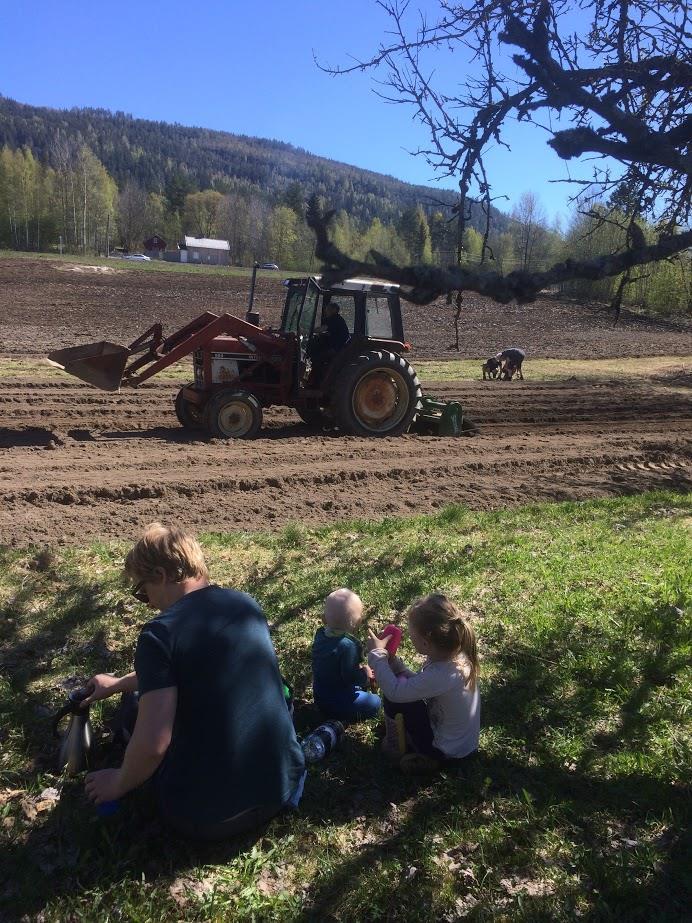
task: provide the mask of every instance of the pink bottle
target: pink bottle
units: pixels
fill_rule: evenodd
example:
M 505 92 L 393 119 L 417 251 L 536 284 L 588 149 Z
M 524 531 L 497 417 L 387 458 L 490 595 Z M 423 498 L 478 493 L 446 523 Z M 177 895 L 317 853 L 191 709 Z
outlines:
M 388 624 L 380 633 L 378 636 L 381 639 L 388 637 L 386 648 L 389 655 L 395 655 L 400 645 L 403 632 L 399 627 L 393 624 Z

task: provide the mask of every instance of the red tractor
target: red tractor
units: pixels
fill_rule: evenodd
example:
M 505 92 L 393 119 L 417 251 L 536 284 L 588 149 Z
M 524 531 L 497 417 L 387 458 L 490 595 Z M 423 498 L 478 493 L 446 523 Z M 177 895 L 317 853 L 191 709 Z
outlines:
M 319 276 L 286 280 L 287 293 L 279 331 L 259 326 L 259 315 L 252 311 L 255 276 L 254 272 L 246 320 L 229 314 L 204 313 L 182 329 L 165 338 L 160 323 L 153 326 L 127 347 L 105 342 L 53 351 L 48 358 L 79 378 L 106 391 L 139 384 L 191 353 L 193 357 L 194 380 L 179 390 L 174 406 L 179 420 L 184 427 L 204 429 L 219 438 L 252 438 L 261 427 L 263 409 L 274 405 L 294 407 L 303 420 L 311 425 L 337 427 L 342 433 L 366 436 L 391 436 L 406 432 L 419 415 L 431 421 L 447 417 L 446 431 L 460 432 L 462 425 L 460 405 L 441 405 L 424 399 L 416 372 L 402 354 L 408 347 L 404 340 L 398 286 L 355 279 L 327 288 L 321 286 Z M 341 349 L 320 348 L 330 305 L 337 308 L 348 329 L 349 339 Z

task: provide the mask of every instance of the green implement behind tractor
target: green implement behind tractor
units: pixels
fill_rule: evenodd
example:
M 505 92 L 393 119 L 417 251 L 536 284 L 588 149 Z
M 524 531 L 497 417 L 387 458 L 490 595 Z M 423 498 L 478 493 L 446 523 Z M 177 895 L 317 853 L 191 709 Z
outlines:
M 464 418 L 462 406 L 459 402 L 442 400 L 423 396 L 421 409 L 412 426 L 413 431 L 423 434 L 442 436 L 454 436 L 469 435 L 475 432 L 475 427 L 469 421 Z

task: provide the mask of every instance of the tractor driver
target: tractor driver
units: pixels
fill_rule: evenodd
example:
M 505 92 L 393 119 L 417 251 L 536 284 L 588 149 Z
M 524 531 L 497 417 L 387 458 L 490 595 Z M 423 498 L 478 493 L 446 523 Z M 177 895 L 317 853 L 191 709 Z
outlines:
M 313 374 L 314 378 L 319 380 L 326 367 L 336 354 L 346 346 L 350 339 L 351 335 L 346 322 L 340 313 L 340 306 L 338 302 L 330 301 L 325 308 L 324 315 L 324 323 L 320 326 L 310 342 L 308 354 L 312 362 Z

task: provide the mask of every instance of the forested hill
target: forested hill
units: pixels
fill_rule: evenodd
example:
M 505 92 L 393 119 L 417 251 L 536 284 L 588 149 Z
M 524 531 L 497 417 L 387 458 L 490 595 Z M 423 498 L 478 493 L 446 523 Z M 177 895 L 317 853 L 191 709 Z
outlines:
M 452 204 L 456 199 L 453 191 L 409 184 L 391 177 L 320 157 L 282 142 L 175 124 L 136 119 L 126 113 L 95 109 L 60 110 L 31 106 L 0 96 L 0 144 L 15 149 L 26 147 L 43 163 L 52 164 L 56 144 L 60 138 L 82 141 L 91 149 L 121 188 L 127 180 L 134 180 L 149 191 L 170 194 L 171 184 L 188 186 L 187 190 L 215 188 L 222 192 L 244 191 L 261 193 L 271 202 L 280 201 L 292 184 L 299 184 L 307 197 L 313 193 L 323 196 L 331 207 L 344 210 L 358 220 L 369 222 L 377 216 L 384 224 L 396 220 L 404 210 L 420 204 L 429 212 L 442 202 Z M 507 218 L 498 211 L 493 222 L 497 231 L 504 230 Z

